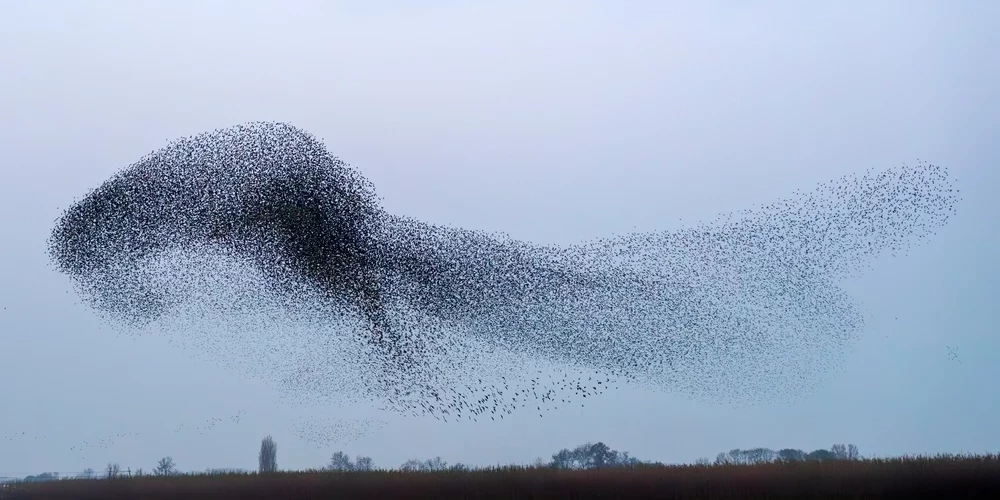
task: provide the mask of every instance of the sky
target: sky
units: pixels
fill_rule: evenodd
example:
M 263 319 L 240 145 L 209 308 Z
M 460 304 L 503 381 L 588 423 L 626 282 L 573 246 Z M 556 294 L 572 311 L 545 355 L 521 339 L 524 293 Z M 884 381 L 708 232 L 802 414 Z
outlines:
M 735 448 L 826 448 L 835 443 L 855 443 L 865 455 L 1000 451 L 1000 431 L 994 423 L 1000 404 L 992 385 L 999 378 L 995 299 L 1000 267 L 991 250 L 1000 244 L 1000 141 L 1000 104 L 997 20 L 1000 3 L 985 1 L 781 2 L 403 1 L 94 1 L 0 2 L 0 406 L 0 477 L 101 468 L 108 462 L 149 469 L 169 454 L 181 469 L 255 468 L 261 437 L 275 436 L 281 468 L 320 467 L 338 450 L 371 456 L 382 467 L 433 456 L 469 464 L 524 463 L 588 441 L 600 441 L 644 459 L 686 463 Z M 497 232 L 537 243 L 568 244 L 613 234 L 674 229 L 727 212 L 765 204 L 847 174 L 925 160 L 949 168 L 963 193 L 957 216 L 932 239 L 905 256 L 880 258 L 866 275 L 842 284 L 869 313 L 862 337 L 851 346 L 842 365 L 805 400 L 786 404 L 741 406 L 628 387 L 605 395 L 588 408 L 516 416 L 501 423 L 461 424 L 381 414 L 386 427 L 351 442 L 318 444 L 297 437 L 291 426 L 302 419 L 350 417 L 336 408 L 289 404 L 267 381 L 245 376 L 156 335 L 122 335 L 78 302 L 67 279 L 48 265 L 45 241 L 60 210 L 116 172 L 175 138 L 255 120 L 286 121 L 312 132 L 374 183 L 386 209 L 431 222 Z M 82 453 L 70 447 L 133 433 Z

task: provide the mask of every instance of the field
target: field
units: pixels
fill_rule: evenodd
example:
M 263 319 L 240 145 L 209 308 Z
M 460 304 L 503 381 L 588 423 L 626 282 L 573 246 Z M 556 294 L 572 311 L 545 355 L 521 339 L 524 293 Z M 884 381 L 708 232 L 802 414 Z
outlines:
M 89 480 L 67 480 L 27 484 L 13 484 L 0 489 L 0 498 L 7 500 L 30 499 L 242 499 L 371 499 L 482 498 L 486 499 L 599 498 L 603 499 L 626 498 L 796 498 L 1000 498 L 1000 455 L 915 457 L 846 461 L 781 463 L 750 465 L 720 465 L 646 466 L 584 470 L 562 470 L 545 467 L 509 467 L 458 472 L 411 472 L 389 471 L 355 472 L 283 472 L 267 474 L 195 475 Z

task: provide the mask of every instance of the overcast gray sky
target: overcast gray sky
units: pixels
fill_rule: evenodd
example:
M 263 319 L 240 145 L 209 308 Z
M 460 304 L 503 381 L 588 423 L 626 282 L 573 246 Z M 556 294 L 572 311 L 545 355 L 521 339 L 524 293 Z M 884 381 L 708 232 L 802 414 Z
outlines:
M 739 447 L 825 448 L 836 442 L 855 442 L 865 454 L 999 451 L 996 335 L 1000 174 L 1000 97 L 997 89 L 1000 3 L 988 1 L 777 2 L 547 1 L 405 2 L 51 1 L 0 4 L 0 477 L 104 467 L 109 460 L 136 469 L 171 454 L 182 470 L 227 467 L 255 468 L 260 438 L 271 433 L 279 443 L 279 465 L 288 468 L 320 467 L 336 449 L 370 455 L 378 465 L 395 466 L 409 458 L 434 456 L 474 464 L 523 462 L 596 439 L 644 458 L 679 463 Z M 872 315 L 844 365 L 804 403 L 748 408 L 626 389 L 603 396 L 595 406 L 474 426 L 384 415 L 385 429 L 347 444 L 316 445 L 295 437 L 290 423 L 336 409 L 288 406 L 264 381 L 245 377 L 156 336 L 118 336 L 78 303 L 66 279 L 48 267 L 44 241 L 61 208 L 167 140 L 251 120 L 286 120 L 325 139 L 329 148 L 373 180 L 388 210 L 435 222 L 493 231 L 540 243 L 570 243 L 614 233 L 660 230 L 769 202 L 845 174 L 926 160 L 952 169 L 964 194 L 957 217 L 933 239 L 905 257 L 880 259 L 865 277 L 844 284 Z M 82 453 L 69 447 L 132 431 L 142 434 Z M 213 418 L 226 419 L 207 432 L 173 431 L 205 425 Z M 245 410 L 239 424 L 228 418 Z

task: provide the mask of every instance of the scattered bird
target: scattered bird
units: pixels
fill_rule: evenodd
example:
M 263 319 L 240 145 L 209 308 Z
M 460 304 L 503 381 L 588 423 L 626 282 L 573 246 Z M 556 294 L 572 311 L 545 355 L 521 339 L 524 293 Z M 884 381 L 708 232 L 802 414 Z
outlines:
M 26 431 L 20 431 L 22 432 L 17 432 L 6 434 L 2 437 L 3 440 L 8 442 L 17 440 L 22 438 L 27 435 Z M 38 436 L 33 436 L 35 440 Z
M 678 230 L 627 234 L 564 246 L 542 245 L 475 230 L 440 225 L 385 211 L 373 185 L 357 170 L 328 152 L 322 141 L 289 123 L 254 122 L 176 140 L 138 160 L 77 200 L 57 219 L 47 245 L 52 264 L 70 278 L 82 300 L 112 322 L 137 330 L 155 325 L 198 353 L 274 384 L 292 401 L 369 402 L 406 416 L 432 416 L 443 421 L 495 421 L 523 407 L 541 414 L 587 401 L 623 384 L 717 398 L 757 401 L 809 392 L 819 376 L 837 366 L 842 349 L 862 332 L 865 323 L 859 306 L 837 283 L 865 271 L 878 254 L 899 255 L 947 223 L 960 199 L 946 168 L 926 163 L 843 177 L 768 205 L 725 215 Z M 348 435 L 352 426 L 316 425 L 299 429 L 305 436 Z
M 948 356 L 949 360 L 957 362 L 961 365 L 961 361 L 958 356 L 957 352 L 957 348 L 953 346 L 945 346 L 948 352 Z
M 335 444 L 342 445 L 361 438 L 383 429 L 389 424 L 385 420 L 374 418 L 346 419 L 330 418 L 328 419 L 304 419 L 293 425 L 292 431 L 300 438 L 321 448 L 325 448 Z
M 88 453 L 96 449 L 109 449 L 123 441 L 129 439 L 136 439 L 142 436 L 148 436 L 149 433 L 139 432 L 121 432 L 108 435 L 102 438 L 82 441 L 68 449 L 78 453 Z M 201 436 L 213 429 L 219 424 L 225 421 L 227 418 L 217 417 L 211 417 L 199 425 L 192 426 L 185 424 L 180 424 L 174 429 L 173 433 L 188 432 L 196 432 Z M 240 419 L 246 414 L 246 410 L 241 410 L 228 418 L 232 423 L 239 423 Z

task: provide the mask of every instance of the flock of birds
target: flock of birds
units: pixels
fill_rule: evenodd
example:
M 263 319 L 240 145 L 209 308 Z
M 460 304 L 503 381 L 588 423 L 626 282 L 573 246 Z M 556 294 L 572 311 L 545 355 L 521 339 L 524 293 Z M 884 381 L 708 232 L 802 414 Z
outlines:
M 208 419 L 200 425 L 196 426 L 188 426 L 184 424 L 180 424 L 174 431 L 175 434 L 183 431 L 192 431 L 197 432 L 202 435 L 214 429 L 217 425 L 226 421 L 227 420 L 234 424 L 238 424 L 246 414 L 246 410 L 241 410 L 227 418 L 219 417 L 213 417 Z
M 959 357 L 957 352 L 957 348 L 953 346 L 946 346 L 948 359 L 955 362 L 961 364 L 961 361 Z
M 431 415 L 441 420 L 496 421 L 523 409 L 541 415 L 558 408 L 578 407 L 623 384 L 730 400 L 759 401 L 807 393 L 821 375 L 838 365 L 838 354 L 865 326 L 860 307 L 838 284 L 860 273 L 881 254 L 895 255 L 935 233 L 954 212 L 959 197 L 946 169 L 926 163 L 841 178 L 778 202 L 675 231 L 629 234 L 563 247 L 540 245 L 474 230 L 437 225 L 384 211 L 373 185 L 308 132 L 284 123 L 254 122 L 180 139 L 140 159 L 73 203 L 56 222 L 49 241 L 51 262 L 68 276 L 87 305 L 129 331 L 160 331 L 186 346 L 274 384 L 292 399 L 369 404 L 407 415 Z M 318 425 L 301 429 L 304 435 L 348 432 Z
M 118 432 L 93 440 L 86 440 L 70 447 L 70 451 L 77 453 L 81 460 L 87 460 L 91 454 L 100 450 L 112 449 L 120 442 L 138 438 L 149 435 L 142 432 Z M 217 425 L 226 421 L 236 424 L 246 415 L 245 409 L 240 411 L 228 417 L 211 417 L 197 425 L 180 424 L 173 432 L 178 433 L 185 431 L 196 432 L 200 435 L 204 435 L 214 429 Z
M 364 437 L 381 430 L 387 426 L 388 422 L 382 419 L 367 417 L 354 419 L 330 418 L 321 419 L 313 418 L 305 418 L 292 425 L 292 430 L 296 436 L 320 449 L 328 449 L 332 445 L 343 445 Z
M 132 432 L 117 432 L 99 438 L 83 440 L 67 449 L 71 452 L 77 454 L 81 460 L 88 460 L 95 451 L 112 449 L 121 442 L 140 438 L 149 434 L 145 433 L 134 431 Z M 203 435 L 212 430 L 219 424 L 228 421 L 234 424 L 238 424 L 246 414 L 246 410 L 241 410 L 228 417 L 212 417 L 197 425 L 191 425 L 181 424 L 172 432 L 177 433 L 184 431 L 193 431 Z M 30 434 L 24 431 L 3 435 L 3 441 L 11 442 L 28 439 L 35 441 L 48 441 L 48 436 L 40 434 Z
M 27 431 L 21 431 L 19 432 L 9 433 L 4 435 L 2 439 L 5 441 L 9 442 L 25 438 L 27 435 Z M 37 440 L 37 436 L 32 435 L 33 439 Z

